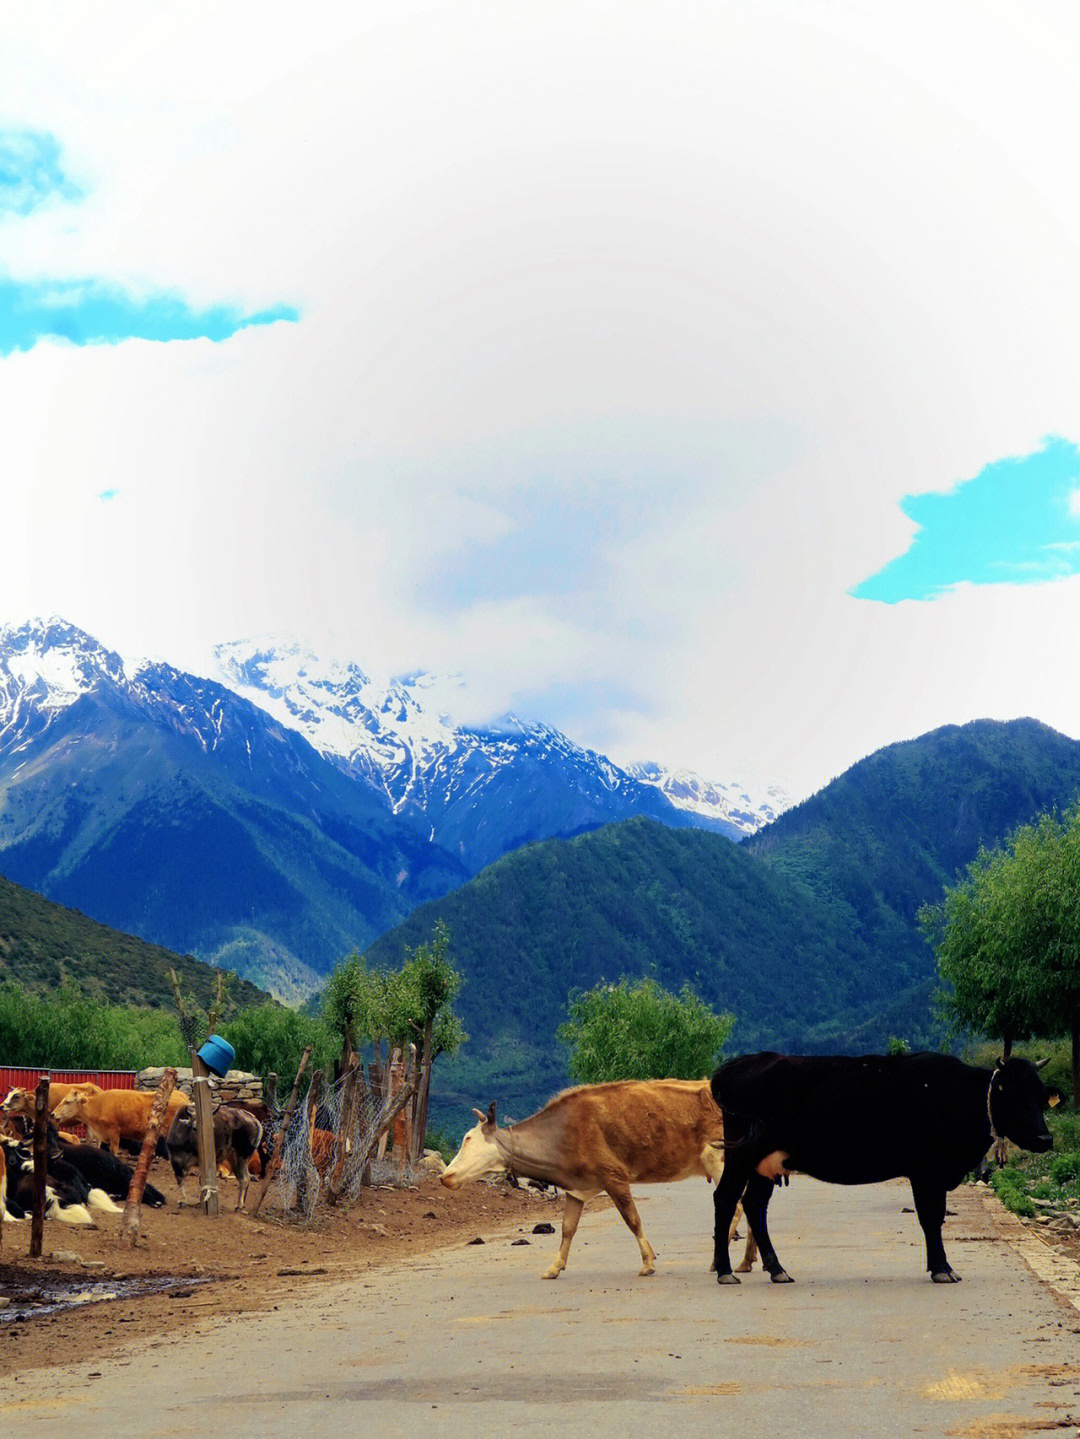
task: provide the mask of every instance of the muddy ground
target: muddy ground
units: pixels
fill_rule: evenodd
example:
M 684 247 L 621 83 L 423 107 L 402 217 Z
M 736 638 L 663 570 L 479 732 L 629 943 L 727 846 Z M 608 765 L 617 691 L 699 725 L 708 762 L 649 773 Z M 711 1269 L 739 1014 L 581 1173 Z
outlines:
M 93 1359 L 105 1347 L 149 1341 L 208 1317 L 280 1307 L 298 1285 L 366 1273 L 433 1249 L 511 1234 L 536 1246 L 538 1273 L 559 1243 L 557 1234 L 533 1235 L 536 1223 L 561 1224 L 562 1201 L 502 1183 L 475 1183 L 453 1193 L 434 1178 L 424 1178 L 411 1187 L 372 1186 L 345 1210 L 320 1205 L 311 1221 L 284 1215 L 272 1187 L 257 1219 L 235 1211 L 235 1182 L 221 1180 L 221 1214 L 212 1220 L 195 1208 L 177 1209 L 171 1171 L 157 1159 L 150 1179 L 170 1199 L 166 1209 L 143 1208 L 136 1248 L 119 1244 L 120 1215 L 100 1214 L 94 1230 L 47 1220 L 41 1259 L 29 1260 L 30 1223 L 4 1224 L 0 1292 L 12 1302 L 0 1311 L 0 1373 L 7 1375 L 29 1366 Z M 119 1296 L 90 1303 L 82 1299 L 105 1293 Z M 69 1251 L 76 1259 L 57 1259 L 57 1251 Z M 126 1286 L 140 1291 L 124 1297 Z

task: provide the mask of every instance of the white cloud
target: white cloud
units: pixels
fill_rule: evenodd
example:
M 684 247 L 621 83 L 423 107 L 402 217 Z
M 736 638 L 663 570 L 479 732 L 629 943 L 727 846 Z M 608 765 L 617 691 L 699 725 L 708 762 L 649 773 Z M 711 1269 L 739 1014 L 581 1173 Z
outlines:
M 1074 122 L 1080 22 L 1073 6 L 983 6 L 977 27 L 960 8 L 726 4 L 374 5 L 297 10 L 197 5 L 176 16 L 137 6 L 27 7 L 0 20 L 0 122 L 55 135 L 82 201 L 37 211 L 0 231 L 0 269 L 21 278 L 107 278 L 137 293 L 174 289 L 195 307 L 297 305 L 302 320 L 209 342 L 74 349 L 47 344 L 0 362 L 6 537 L 0 604 L 7 614 L 56 609 L 112 645 L 193 664 L 215 639 L 283 627 L 377 669 L 422 666 L 466 671 L 476 707 L 538 707 L 557 694 L 581 741 L 695 767 L 718 779 L 760 777 L 812 788 L 879 744 L 977 714 L 1032 714 L 1076 733 L 1080 708 L 1061 655 L 1076 652 L 1075 586 L 961 591 L 931 605 L 874 606 L 845 592 L 907 546 L 913 528 L 896 506 L 904 493 L 947 489 L 997 458 L 1034 451 L 1048 433 L 1080 441 L 1076 379 L 1080 322 L 1080 131 Z M 485 591 L 485 565 L 544 504 L 564 506 L 570 536 L 586 483 L 610 504 L 573 593 Z M 431 582 L 463 563 L 477 567 L 467 602 Z

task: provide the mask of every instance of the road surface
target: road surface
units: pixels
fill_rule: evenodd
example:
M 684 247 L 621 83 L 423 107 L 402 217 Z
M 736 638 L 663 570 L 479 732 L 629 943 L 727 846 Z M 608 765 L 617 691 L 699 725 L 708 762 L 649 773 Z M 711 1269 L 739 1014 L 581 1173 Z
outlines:
M 945 1242 L 963 1284 L 935 1287 L 923 1272 L 923 1244 L 904 1184 L 840 1189 L 800 1178 L 775 1196 L 769 1214 L 775 1244 L 796 1284 L 773 1287 L 759 1269 L 737 1288 L 720 1288 L 707 1272 L 712 1205 L 704 1180 L 640 1191 L 642 1220 L 659 1257 L 656 1276 L 640 1280 L 636 1244 L 613 1211 L 584 1214 L 565 1275 L 553 1283 L 540 1280 L 558 1237 L 489 1233 L 486 1243 L 416 1259 L 351 1282 L 304 1287 L 279 1311 L 221 1321 L 77 1368 L 25 1371 L 0 1402 L 6 1435 L 77 1435 L 79 1439 L 177 1439 L 218 1434 L 233 1439 L 298 1439 L 361 1434 L 473 1439 L 479 1436 L 643 1436 L 647 1439 L 726 1435 L 845 1439 L 920 1435 L 999 1439 L 1039 1432 L 1080 1433 L 1080 1309 L 1036 1277 L 973 1189 L 953 1195 Z

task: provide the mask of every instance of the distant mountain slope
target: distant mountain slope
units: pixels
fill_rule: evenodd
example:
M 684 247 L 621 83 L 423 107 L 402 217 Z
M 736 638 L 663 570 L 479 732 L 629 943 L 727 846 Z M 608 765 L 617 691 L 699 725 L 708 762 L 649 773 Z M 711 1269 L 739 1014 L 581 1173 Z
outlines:
M 70 981 L 86 996 L 110 1003 L 169 1008 L 174 1002 L 168 972 L 170 966 L 178 972 L 184 994 L 193 994 L 205 1009 L 213 999 L 217 970 L 187 955 L 180 955 L 109 928 L 0 876 L 0 980 L 13 980 L 30 992 L 44 992 Z M 261 1003 L 268 997 L 265 992 L 234 976 L 229 989 L 230 996 L 242 1005 Z
M 78 631 L 56 624 L 7 634 L 0 666 L 0 873 L 125 931 L 246 973 L 285 997 L 301 997 L 346 954 L 402 919 L 415 903 L 460 883 L 466 872 L 408 817 L 394 816 L 379 795 L 345 775 L 297 734 L 221 686 L 159 665 L 145 665 L 129 676 L 121 660 Z
M 688 981 L 707 1002 L 738 1016 L 730 1047 L 853 1052 L 883 1047 L 891 1033 L 918 1043 L 937 1041 L 930 1008 L 935 960 L 916 923 L 919 905 L 937 898 L 984 843 L 990 847 L 1041 810 L 1070 803 L 1080 786 L 1080 745 L 1030 720 L 949 728 L 876 753 L 742 846 L 733 846 L 706 832 L 679 832 L 639 819 L 565 842 L 548 841 L 507 856 L 460 889 L 419 909 L 367 951 L 372 961 L 398 962 L 403 947 L 426 940 L 439 917 L 448 923 L 457 960 L 468 981 L 459 1003 L 473 1041 L 460 1060 L 443 1066 L 443 1085 L 451 1099 L 476 1103 L 504 1092 L 521 1109 L 564 1080 L 563 1055 L 555 1036 L 570 989 L 651 973 L 671 990 Z

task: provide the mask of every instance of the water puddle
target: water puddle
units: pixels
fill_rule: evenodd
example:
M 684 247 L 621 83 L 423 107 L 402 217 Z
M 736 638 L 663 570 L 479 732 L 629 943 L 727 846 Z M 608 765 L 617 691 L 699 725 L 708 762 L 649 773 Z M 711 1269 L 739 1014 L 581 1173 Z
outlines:
M 38 1285 L 22 1294 L 12 1295 L 10 1305 L 0 1311 L 0 1325 L 62 1313 L 84 1305 L 109 1300 L 132 1298 L 164 1293 L 177 1298 L 184 1297 L 200 1285 L 208 1282 L 207 1277 L 158 1276 L 104 1279 L 74 1278 Z

